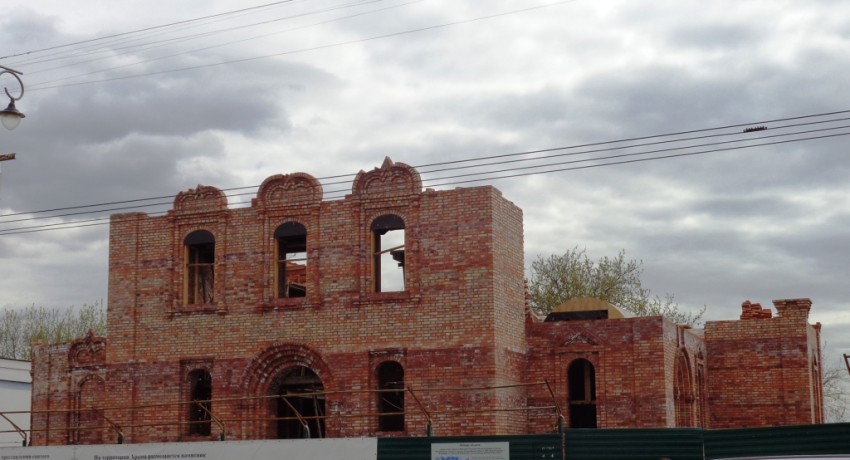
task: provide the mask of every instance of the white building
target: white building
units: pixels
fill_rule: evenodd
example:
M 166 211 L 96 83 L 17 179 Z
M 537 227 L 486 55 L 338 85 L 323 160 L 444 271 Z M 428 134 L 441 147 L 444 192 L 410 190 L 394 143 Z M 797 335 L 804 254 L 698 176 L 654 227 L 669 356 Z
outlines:
M 8 413 L 20 411 L 29 411 L 31 406 L 31 393 L 32 381 L 30 371 L 31 365 L 29 361 L 15 360 L 0 358 L 0 408 L 3 412 L 3 416 L 0 416 L 0 447 L 21 446 L 23 438 L 15 429 L 10 420 L 21 429 L 28 430 L 30 426 L 30 413 Z

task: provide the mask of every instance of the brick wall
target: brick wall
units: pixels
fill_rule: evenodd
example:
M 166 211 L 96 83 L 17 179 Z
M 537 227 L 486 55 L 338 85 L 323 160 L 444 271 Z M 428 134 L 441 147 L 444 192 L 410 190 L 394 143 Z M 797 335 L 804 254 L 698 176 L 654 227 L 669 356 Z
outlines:
M 712 428 L 822 423 L 823 419 L 822 400 L 818 389 L 822 387 L 819 373 L 820 349 L 815 328 L 807 323 L 811 303 L 809 299 L 774 300 L 777 316 L 772 315 L 770 311 L 748 301 L 742 305 L 741 321 L 712 321 L 706 324 L 705 335 L 707 350 L 709 408 Z
M 115 215 L 111 222 L 108 316 L 109 343 L 102 363 L 106 391 L 101 400 L 102 407 L 139 406 L 132 410 L 105 409 L 110 418 L 121 421 L 128 442 L 187 440 L 187 427 L 173 423 L 186 420 L 187 406 L 158 404 L 188 400 L 187 373 L 200 366 L 209 370 L 213 383 L 213 399 L 270 395 L 275 376 L 296 364 L 311 368 L 321 380 L 325 391 L 342 392 L 376 389 L 376 367 L 387 358 L 403 364 L 406 386 L 411 387 L 434 414 L 434 433 L 484 434 L 493 431 L 518 432 L 515 415 L 483 411 L 455 416 L 443 411 L 475 407 L 482 411 L 516 399 L 515 393 L 496 390 L 443 394 L 426 391 L 436 387 L 488 387 L 521 382 L 524 365 L 522 212 L 491 186 L 444 191 L 422 191 L 418 173 L 408 166 L 387 161 L 382 167 L 359 175 L 345 200 L 321 201 L 321 186 L 307 174 L 275 176 L 264 182 L 250 208 L 228 210 L 222 192 L 208 186 L 179 193 L 172 211 L 158 218 L 138 213 Z M 386 213 L 400 216 L 405 222 L 405 290 L 398 292 L 371 292 L 371 221 Z M 307 297 L 273 299 L 274 228 L 287 221 L 300 222 L 308 231 Z M 214 304 L 185 305 L 184 238 L 195 230 L 207 230 L 215 236 Z M 361 416 L 375 411 L 375 393 L 328 394 L 325 408 L 339 414 L 360 414 L 346 419 L 328 419 L 325 429 L 331 437 L 375 434 L 377 418 Z M 228 438 L 255 438 L 269 435 L 268 423 L 241 419 L 275 416 L 267 400 L 216 403 L 215 414 L 228 422 Z M 66 375 L 35 370 L 45 391 L 34 396 L 41 403 L 64 408 L 69 406 L 54 394 L 79 391 L 68 386 Z M 426 433 L 426 419 L 408 397 L 406 433 Z M 41 352 L 56 359 L 66 352 L 59 347 Z
M 741 320 L 707 323 L 705 335 L 659 317 L 541 322 L 525 306 L 522 211 L 491 186 L 443 191 L 423 190 L 415 169 L 387 159 L 380 168 L 357 174 L 349 196 L 326 202 L 318 180 L 304 173 L 269 176 L 248 208 L 230 209 L 221 190 L 203 185 L 177 194 L 172 210 L 160 217 L 131 213 L 112 216 L 110 231 L 108 339 L 90 337 L 68 344 L 36 348 L 33 366 L 33 409 L 40 412 L 33 416 L 34 444 L 115 442 L 120 431 L 126 442 L 216 440 L 220 430 L 214 422 L 209 434 L 189 434 L 193 375 L 207 372 L 212 383 L 212 413 L 225 424 L 227 439 L 259 439 L 293 432 L 272 419 L 287 411 L 277 393 L 292 385 L 308 385 L 323 392 L 312 404 L 324 405 L 325 425 L 311 425 L 312 436 L 425 435 L 430 420 L 435 435 L 481 435 L 549 432 L 557 426 L 559 409 L 568 427 L 580 417 L 570 413 L 578 405 L 567 372 L 576 363 L 594 370 L 593 424 L 602 428 L 695 426 L 712 427 L 773 425 L 822 421 L 819 371 L 810 358 L 819 354 L 817 329 L 807 325 L 808 306 L 802 301 L 778 301 L 776 318 L 757 306 L 747 305 Z M 388 292 L 374 292 L 372 225 L 388 215 L 404 222 L 404 288 Z M 276 298 L 276 228 L 290 221 L 306 228 L 307 265 L 297 282 L 307 284 L 304 297 Z M 377 417 L 379 368 L 390 360 L 403 368 L 405 422 L 402 431 L 380 431 Z M 213 302 L 188 304 L 190 261 L 197 230 L 209 232 L 215 240 L 214 261 L 206 275 Z

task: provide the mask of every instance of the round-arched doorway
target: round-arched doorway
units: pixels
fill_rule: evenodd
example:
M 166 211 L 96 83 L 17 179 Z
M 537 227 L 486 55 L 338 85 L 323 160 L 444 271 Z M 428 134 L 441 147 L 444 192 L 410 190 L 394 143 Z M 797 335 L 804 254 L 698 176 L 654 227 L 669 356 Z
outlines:
M 273 410 L 277 418 L 276 438 L 281 439 L 310 438 L 320 438 L 325 437 L 325 402 L 324 387 L 320 378 L 314 371 L 307 367 L 298 365 L 285 369 L 278 374 L 270 388 L 272 394 L 280 397 L 272 399 Z

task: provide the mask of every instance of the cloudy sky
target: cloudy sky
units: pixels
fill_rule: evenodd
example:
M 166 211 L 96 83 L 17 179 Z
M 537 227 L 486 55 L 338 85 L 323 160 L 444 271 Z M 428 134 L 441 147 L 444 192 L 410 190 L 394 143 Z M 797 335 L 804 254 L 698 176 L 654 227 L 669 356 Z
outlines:
M 3 163 L 0 184 L 0 308 L 77 305 L 105 300 L 108 256 L 106 215 L 124 210 L 165 211 L 175 193 L 200 184 L 228 188 L 257 186 L 269 175 L 302 171 L 320 178 L 354 173 L 380 165 L 385 156 L 420 167 L 425 185 L 438 188 L 492 184 L 524 210 L 526 261 L 579 246 L 594 259 L 621 251 L 644 262 L 646 285 L 658 294 L 671 293 L 684 309 L 707 307 L 706 320 L 736 319 L 744 299 L 769 305 L 773 299 L 807 297 L 813 299 L 812 322 L 822 322 L 831 353 L 850 352 L 850 181 L 847 81 L 850 66 L 850 3 L 836 0 L 748 1 L 645 0 L 571 1 L 372 0 L 182 1 L 163 7 L 149 1 L 8 0 L 0 17 L 0 64 L 22 71 L 26 92 L 16 106 L 28 116 L 16 131 L 0 131 L 0 153 L 17 152 L 17 160 Z M 248 201 L 255 188 L 232 191 L 232 207 Z M 330 185 L 324 180 L 327 199 L 339 198 L 350 184 Z M 4 74 L 1 83 L 17 96 L 17 81 Z M 424 166 L 465 159 L 478 161 Z

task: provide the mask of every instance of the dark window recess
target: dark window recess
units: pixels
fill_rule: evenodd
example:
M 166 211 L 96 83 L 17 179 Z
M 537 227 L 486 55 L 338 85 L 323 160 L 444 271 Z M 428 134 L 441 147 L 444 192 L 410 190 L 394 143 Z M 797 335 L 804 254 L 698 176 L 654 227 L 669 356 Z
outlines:
M 214 302 L 214 276 L 215 254 L 215 241 L 211 232 L 203 230 L 198 230 L 189 234 L 184 241 L 185 247 L 185 304 L 210 304 Z
M 325 437 L 325 396 L 322 382 L 315 372 L 305 366 L 295 366 L 279 374 L 273 387 L 274 393 L 279 396 L 273 400 L 277 419 L 277 439 L 314 438 L 320 438 Z M 302 422 L 306 422 L 306 427 Z
M 550 313 L 543 322 L 567 321 L 588 320 L 609 319 L 609 312 L 606 310 L 589 310 L 587 311 L 577 311 L 555 312 Z
M 374 292 L 405 291 L 405 223 L 401 217 L 394 215 L 383 215 L 373 221 L 370 228 L 372 237 L 372 288 Z
M 211 426 L 210 422 L 211 418 L 212 381 L 209 372 L 202 370 L 196 370 L 189 373 L 190 393 L 190 398 L 192 402 L 189 407 L 189 417 L 188 434 L 192 435 L 209 436 L 211 432 Z
M 274 233 L 276 248 L 275 297 L 279 298 L 300 297 L 305 297 L 307 289 L 307 262 L 306 229 L 303 225 L 293 222 L 288 222 L 279 226 Z
M 392 361 L 388 361 L 381 364 L 377 370 L 378 384 L 378 407 L 379 416 L 378 423 L 378 427 L 379 431 L 404 431 L 405 418 L 404 411 L 404 371 L 402 367 L 398 362 Z
M 567 373 L 569 397 L 569 415 L 571 428 L 597 428 L 596 409 L 595 371 L 593 365 L 588 360 L 582 359 L 574 360 L 569 367 Z

